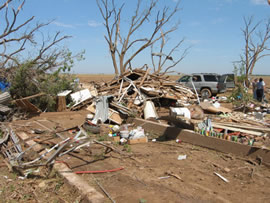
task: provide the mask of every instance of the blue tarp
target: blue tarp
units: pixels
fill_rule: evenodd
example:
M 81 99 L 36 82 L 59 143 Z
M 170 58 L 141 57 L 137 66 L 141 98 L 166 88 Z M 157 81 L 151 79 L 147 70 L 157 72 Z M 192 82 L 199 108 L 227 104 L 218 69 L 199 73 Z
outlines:
M 0 81 L 0 89 L 3 93 L 4 92 L 10 87 L 10 84 L 4 81 Z

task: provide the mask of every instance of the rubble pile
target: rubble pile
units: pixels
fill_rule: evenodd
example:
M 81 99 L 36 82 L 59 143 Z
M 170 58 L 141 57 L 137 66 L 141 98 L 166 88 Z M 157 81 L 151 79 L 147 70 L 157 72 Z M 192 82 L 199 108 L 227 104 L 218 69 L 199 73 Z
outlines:
M 225 96 L 218 98 L 213 97 L 202 101 L 187 87 L 170 80 L 168 76 L 162 75 L 150 74 L 150 70 L 137 69 L 129 71 L 107 83 L 91 82 L 89 87 L 74 92 L 66 90 L 57 94 L 57 111 L 61 114 L 77 113 L 84 118 L 80 120 L 73 118 L 71 127 L 60 126 L 60 130 L 56 128 L 54 123 L 61 122 L 50 119 L 42 119 L 38 121 L 30 121 L 27 129 L 22 126 L 3 125 L 1 130 L 2 138 L 0 142 L 2 154 L 9 160 L 10 165 L 19 169 L 25 169 L 38 166 L 46 166 L 52 164 L 58 157 L 81 148 L 87 148 L 93 143 L 102 145 L 106 149 L 118 151 L 111 145 L 106 145 L 98 140 L 108 140 L 122 144 L 129 144 L 146 143 L 150 138 L 143 126 L 136 126 L 128 122 L 128 118 L 139 118 L 165 124 L 169 126 L 194 130 L 198 136 L 202 135 L 222 139 L 247 145 L 270 149 L 269 129 L 270 125 L 270 106 L 266 103 L 252 103 L 248 104 L 246 113 L 234 110 Z M 19 108 L 30 113 L 41 114 L 41 110 L 31 103 L 31 99 L 43 96 L 45 93 L 41 93 L 12 101 L 8 92 L 3 92 L 0 96 L 0 114 L 4 115 L 11 111 L 7 104 L 13 103 Z M 95 136 L 90 139 L 89 134 Z M 46 127 L 50 123 L 50 128 Z
M 119 77 L 101 86 L 97 89 L 98 95 L 103 96 L 112 96 L 109 100 L 109 106 L 114 110 L 120 113 L 132 114 L 146 119 L 151 117 L 152 115 L 148 115 L 145 111 L 146 108 L 155 111 L 153 116 L 157 119 L 156 111 L 158 111 L 158 107 L 167 106 L 184 106 L 195 102 L 195 95 L 190 89 L 168 79 L 168 76 L 161 76 L 150 74 L 148 70 L 134 69 L 136 70 L 130 71 L 125 73 Z

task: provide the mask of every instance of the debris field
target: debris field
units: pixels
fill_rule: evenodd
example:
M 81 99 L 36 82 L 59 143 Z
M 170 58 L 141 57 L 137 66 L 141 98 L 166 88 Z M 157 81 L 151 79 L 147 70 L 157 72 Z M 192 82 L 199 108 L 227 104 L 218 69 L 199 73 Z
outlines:
M 31 102 L 33 98 L 42 97 L 43 93 L 20 99 L 12 100 L 8 92 L 0 94 L 1 130 L 1 152 L 3 157 L 2 163 L 17 176 L 13 179 L 6 178 L 2 180 L 11 183 L 17 180 L 20 184 L 34 177 L 33 184 L 42 184 L 34 181 L 38 178 L 46 179 L 56 172 L 60 182 L 66 178 L 66 174 L 73 174 L 94 189 L 93 198 L 98 202 L 110 201 L 115 202 L 198 202 L 203 201 L 212 202 L 237 202 L 244 199 L 248 202 L 267 202 L 269 196 L 267 190 L 262 189 L 270 187 L 270 160 L 268 152 L 270 148 L 269 134 L 270 116 L 270 104 L 252 101 L 245 106 L 235 106 L 229 101 L 228 96 L 224 95 L 203 100 L 190 89 L 171 80 L 168 76 L 151 74 L 149 69 L 135 69 L 109 81 L 104 82 L 90 81 L 75 93 L 69 90 L 59 93 L 57 99 L 57 112 L 43 112 Z M 136 124 L 136 119 L 141 119 L 152 122 L 163 127 L 175 129 L 188 129 L 196 140 L 197 136 L 211 138 L 211 142 L 221 143 L 225 146 L 229 143 L 233 143 L 237 146 L 245 146 L 249 151 L 249 155 L 222 152 L 222 148 L 217 144 L 215 150 L 206 143 L 205 148 L 183 141 L 181 134 L 174 135 L 164 132 L 156 133 L 157 129 L 150 129 L 142 124 Z M 27 200 L 39 202 L 38 187 L 29 189 Z M 26 115 L 23 120 L 16 118 L 10 103 Z M 74 200 L 85 200 L 85 194 L 74 188 Z M 17 201 L 24 201 L 25 197 L 14 189 L 12 193 Z M 63 164 L 69 171 L 56 170 L 56 164 Z M 5 199 L 12 192 L 5 190 L 1 190 L 1 196 Z M 72 185 L 68 180 L 66 184 Z M 89 194 L 88 201 L 92 198 Z

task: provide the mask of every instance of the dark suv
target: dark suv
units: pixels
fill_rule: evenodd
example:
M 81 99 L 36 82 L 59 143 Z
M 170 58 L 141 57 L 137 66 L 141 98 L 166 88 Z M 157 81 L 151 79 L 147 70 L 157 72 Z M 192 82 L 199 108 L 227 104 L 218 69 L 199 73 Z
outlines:
M 209 98 L 209 97 L 217 95 L 218 93 L 222 93 L 226 91 L 226 83 L 225 83 L 219 80 L 219 76 L 220 77 L 218 74 L 208 73 L 195 73 L 190 75 L 186 75 L 182 76 L 179 80 L 176 81 L 194 90 L 193 83 L 195 87 L 197 92 L 204 98 Z

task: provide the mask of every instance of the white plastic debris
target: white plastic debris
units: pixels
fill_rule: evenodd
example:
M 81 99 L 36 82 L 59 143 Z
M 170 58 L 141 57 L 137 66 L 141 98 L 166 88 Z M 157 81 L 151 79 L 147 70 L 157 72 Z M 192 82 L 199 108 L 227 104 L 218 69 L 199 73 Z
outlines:
M 158 117 L 155 107 L 154 103 L 151 101 L 146 101 L 146 104 L 144 110 L 144 117 L 146 120 L 150 118 L 154 118 L 156 119 Z
M 135 129 L 131 131 L 130 132 L 130 139 L 138 139 L 144 137 L 145 137 L 144 130 L 141 126 L 138 126 L 137 129 Z
M 83 90 L 73 93 L 70 95 L 72 99 L 75 103 L 74 106 L 75 106 L 86 100 L 91 98 L 92 96 L 89 90 L 90 89 L 83 89 Z
M 216 108 L 219 108 L 220 107 L 220 103 L 216 102 L 214 104 L 213 102 L 213 106 Z
M 189 119 L 191 118 L 191 114 L 189 109 L 184 107 L 185 108 L 175 108 L 171 107 L 170 110 L 171 108 L 171 114 L 178 116 L 184 116 L 184 117 Z
M 86 118 L 90 120 L 92 120 L 94 117 L 94 115 L 92 114 L 87 114 Z
M 65 91 L 58 93 L 57 96 L 65 96 L 69 95 L 72 91 L 73 90 L 65 90 Z
M 120 131 L 120 137 L 123 138 L 128 138 L 129 136 L 129 131 L 127 130 L 124 130 Z
M 122 144 L 127 142 L 128 141 L 124 138 L 121 138 L 120 140 L 120 144 L 121 142 Z
M 187 155 L 179 155 L 178 158 L 178 160 L 185 160 L 187 157 Z
M 114 125 L 112 129 L 115 133 L 116 132 L 120 130 L 120 126 L 118 125 Z
M 219 174 L 215 172 L 213 173 L 216 175 L 223 180 L 223 181 L 228 183 L 229 182 L 228 179 L 225 178 Z

